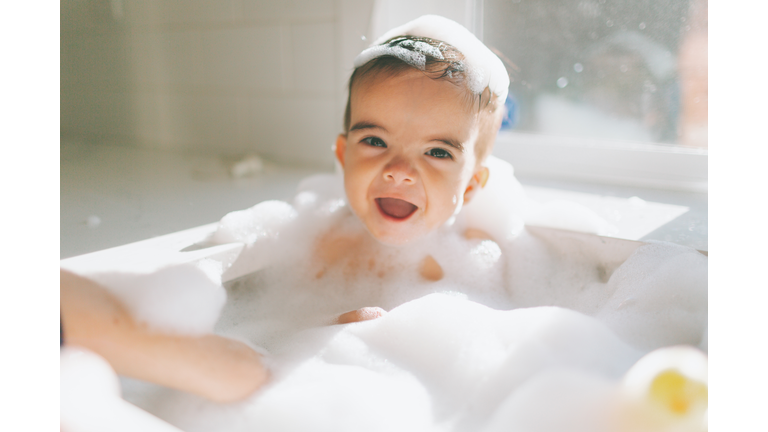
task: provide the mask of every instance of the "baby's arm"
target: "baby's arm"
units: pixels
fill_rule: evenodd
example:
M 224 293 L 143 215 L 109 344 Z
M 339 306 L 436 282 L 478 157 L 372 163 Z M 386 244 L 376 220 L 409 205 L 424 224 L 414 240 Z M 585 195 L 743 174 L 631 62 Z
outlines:
M 92 281 L 62 270 L 60 275 L 61 315 L 65 343 L 84 347 L 98 354 L 108 361 L 118 374 L 153 382 L 165 386 L 197 394 L 217 402 L 231 402 L 243 399 L 263 385 L 269 376 L 261 361 L 261 355 L 243 343 L 212 334 L 200 336 L 171 335 L 152 331 L 142 324 L 135 322 L 123 305 L 104 288 Z

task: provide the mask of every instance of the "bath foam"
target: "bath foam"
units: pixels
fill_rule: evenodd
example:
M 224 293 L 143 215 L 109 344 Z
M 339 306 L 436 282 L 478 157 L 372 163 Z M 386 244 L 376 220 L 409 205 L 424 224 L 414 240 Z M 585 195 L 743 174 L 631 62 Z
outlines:
M 484 188 L 478 191 L 468 204 L 464 205 L 457 218 L 457 222 L 460 229 L 475 228 L 485 231 L 498 241 L 509 241 L 522 232 L 525 222 L 528 217 L 530 203 L 520 183 L 515 177 L 512 165 L 494 156 L 489 156 L 483 164 L 489 169 L 489 177 Z
M 209 403 L 191 394 L 165 394 L 163 404 L 146 407 L 150 412 L 186 431 L 231 430 L 358 430 L 363 425 L 372 430 L 498 430 L 505 425 L 539 425 L 530 430 L 627 430 L 602 426 L 622 408 L 615 403 L 623 390 L 622 378 L 644 354 L 621 341 L 599 321 L 566 309 L 555 307 L 525 308 L 506 311 L 495 311 L 454 294 L 432 294 L 397 307 L 381 319 L 348 325 L 309 328 L 282 339 L 272 350 L 273 380 L 268 386 L 242 403 L 226 406 Z M 553 427 L 573 422 L 567 429 Z
M 234 242 L 241 242 L 249 245 L 261 240 L 275 238 L 283 225 L 289 222 L 296 217 L 296 212 L 291 205 L 281 201 L 271 200 L 261 203 L 249 209 L 228 213 L 220 222 L 219 227 L 210 240 L 214 243 L 220 244 Z
M 533 377 L 521 385 L 519 389 L 504 400 L 488 421 L 485 432 L 498 432 L 516 430 L 539 432 L 567 431 L 572 432 L 600 432 L 617 431 L 626 432 L 626 429 L 612 427 L 611 418 L 620 408 L 616 401 L 620 393 L 616 383 L 601 376 L 573 369 L 557 368 Z
M 223 277 L 236 277 L 240 275 L 255 271 L 262 267 L 270 264 L 272 260 L 281 258 L 272 252 L 273 247 L 281 241 L 280 232 L 284 226 L 294 220 L 297 216 L 296 210 L 289 204 L 282 201 L 270 200 L 261 203 L 248 209 L 229 213 L 220 221 L 217 230 L 207 239 L 203 243 L 207 245 L 238 242 L 243 244 L 243 249 L 237 257 L 235 262 L 223 262 L 226 271 Z
M 554 243 L 550 240 L 535 237 L 525 232 L 505 249 L 507 278 L 506 285 L 510 292 L 511 302 L 519 307 L 550 305 L 565 307 L 598 318 L 627 342 L 638 348 L 648 350 L 676 344 L 688 344 L 706 349 L 707 315 L 707 258 L 694 249 L 669 243 L 654 243 L 640 246 L 624 263 L 607 262 L 574 245 Z
M 706 332 L 706 258 L 689 248 L 662 243 L 642 246 L 627 260 L 612 260 L 574 240 L 554 241 L 523 228 L 529 207 L 510 166 L 493 159 L 489 184 L 450 222 L 424 238 L 403 247 L 385 246 L 373 240 L 346 204 L 340 175 L 316 176 L 302 183 L 292 203 L 261 203 L 248 212 L 254 219 L 225 217 L 214 239 L 229 241 L 240 239 L 247 247 L 224 274 L 238 267 L 243 273 L 226 285 L 228 298 L 214 331 L 268 350 L 273 379 L 269 385 L 242 403 L 222 407 L 179 392 L 163 393 L 162 403 L 153 402 L 153 394 L 127 395 L 135 404 L 187 431 L 230 430 L 427 430 L 452 431 L 500 430 L 506 426 L 539 424 L 538 430 L 559 430 L 556 415 L 573 422 L 569 430 L 627 430 L 605 422 L 621 408 L 610 404 L 622 390 L 622 378 L 641 357 L 653 348 L 675 344 L 699 345 Z M 380 306 L 390 313 L 373 321 L 342 325 L 330 325 L 339 314 L 366 306 Z M 330 230 L 346 242 L 332 266 L 317 258 L 318 242 Z M 432 255 L 444 270 L 444 278 L 434 283 L 419 277 L 419 264 L 425 255 Z M 462 234 L 466 228 L 484 229 L 494 240 L 466 239 Z M 273 233 L 249 244 L 248 227 Z M 222 233 L 240 233 L 238 239 Z
M 136 320 L 160 331 L 182 334 L 199 335 L 211 333 L 219 317 L 226 300 L 226 293 L 221 283 L 221 263 L 205 259 L 195 263 L 170 264 L 150 272 L 105 272 L 89 274 L 88 277 L 105 287 L 121 301 Z
M 707 258 L 693 249 L 668 243 L 655 242 L 640 247 L 612 276 L 608 284 L 615 293 L 596 315 L 621 337 L 639 347 L 651 349 L 683 343 L 706 348 L 706 340 L 708 312 L 707 279 Z
M 100 356 L 84 348 L 66 346 L 61 348 L 60 363 L 60 373 L 61 413 L 60 420 L 61 430 L 82 431 L 99 431 L 103 430 L 118 431 L 179 432 L 179 429 L 157 419 L 119 397 L 121 391 L 117 375 L 107 361 Z
M 640 357 L 640 352 L 627 346 L 595 320 L 565 309 L 550 307 L 518 309 L 507 311 L 493 310 L 455 295 L 432 294 L 396 308 L 377 325 L 359 326 L 348 330 L 364 340 L 375 352 L 385 352 L 389 361 L 414 373 L 433 395 L 433 411 L 436 416 L 456 422 L 460 429 L 475 430 L 499 404 L 503 398 L 533 376 L 554 367 L 569 367 L 590 371 L 607 378 L 617 378 Z M 601 352 L 605 357 L 596 359 L 595 352 Z

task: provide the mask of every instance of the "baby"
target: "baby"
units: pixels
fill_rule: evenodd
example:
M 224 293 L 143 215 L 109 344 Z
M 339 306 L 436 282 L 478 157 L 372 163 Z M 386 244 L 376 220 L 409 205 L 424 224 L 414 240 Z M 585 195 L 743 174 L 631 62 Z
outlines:
M 445 224 L 461 210 L 486 183 L 490 173 L 484 162 L 491 151 L 502 120 L 509 79 L 502 62 L 470 32 L 455 22 L 438 16 L 424 16 L 389 32 L 358 56 L 349 83 L 349 92 L 344 121 L 344 132 L 336 140 L 335 155 L 343 170 L 346 196 L 350 208 L 374 239 L 386 245 L 401 246 L 427 235 Z M 316 253 L 322 267 L 329 268 L 356 257 L 369 237 L 341 236 L 332 230 L 318 241 Z M 420 267 L 421 276 L 428 280 L 440 280 L 444 272 L 440 265 L 432 256 L 425 256 Z M 364 308 L 339 316 L 340 323 L 376 318 L 384 312 L 377 308 Z M 463 234 L 469 238 L 490 238 L 485 232 L 470 228 Z
M 488 183 L 491 166 L 497 171 L 492 183 L 503 184 L 501 194 L 507 194 L 516 184 L 510 170 L 489 158 L 502 118 L 510 79 L 500 59 L 459 23 L 437 16 L 424 16 L 384 34 L 381 39 L 358 55 L 350 81 L 343 133 L 336 140 L 334 153 L 343 171 L 344 201 L 339 177 L 323 175 L 309 179 L 301 187 L 293 205 L 281 201 L 263 202 L 253 208 L 228 214 L 205 244 L 244 243 L 244 249 L 232 263 L 225 262 L 224 280 L 234 280 L 268 266 L 289 260 L 302 259 L 302 267 L 289 273 L 314 278 L 318 284 L 298 283 L 302 286 L 331 287 L 351 308 L 380 300 L 338 294 L 370 281 L 386 283 L 389 291 L 400 289 L 396 277 L 427 282 L 439 281 L 450 273 L 445 259 L 435 247 L 461 235 L 479 244 L 484 239 L 502 241 L 509 230 L 483 222 L 495 218 L 477 217 L 479 211 L 486 211 L 491 190 L 477 194 Z M 336 321 L 340 323 L 376 318 L 384 313 L 379 308 L 363 308 L 341 315 Z M 305 210 L 322 201 L 334 207 L 319 216 Z M 292 235 L 299 245 L 305 239 L 312 239 L 311 247 L 289 251 Z M 493 200 L 494 212 L 504 206 Z M 473 200 L 477 202 L 462 212 L 462 207 Z M 398 302 L 390 300 L 386 307 Z

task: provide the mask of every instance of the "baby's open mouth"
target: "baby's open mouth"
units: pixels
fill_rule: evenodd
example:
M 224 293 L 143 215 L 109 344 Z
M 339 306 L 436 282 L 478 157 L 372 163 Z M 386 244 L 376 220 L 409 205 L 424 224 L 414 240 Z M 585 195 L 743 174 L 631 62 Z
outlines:
M 376 201 L 381 212 L 385 215 L 395 219 L 404 219 L 408 217 L 416 211 L 417 207 L 413 204 L 403 200 L 395 198 L 377 198 Z

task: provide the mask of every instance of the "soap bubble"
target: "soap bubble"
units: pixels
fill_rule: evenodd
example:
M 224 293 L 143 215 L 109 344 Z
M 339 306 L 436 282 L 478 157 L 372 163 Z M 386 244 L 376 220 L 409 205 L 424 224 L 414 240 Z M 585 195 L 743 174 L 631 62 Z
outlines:
M 565 77 L 560 77 L 557 81 L 556 83 L 559 88 L 565 88 L 568 84 L 568 79 Z
M 583 65 L 580 63 L 575 63 L 574 66 L 574 71 L 578 73 L 581 73 L 583 70 Z

